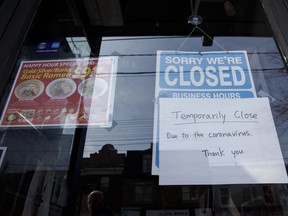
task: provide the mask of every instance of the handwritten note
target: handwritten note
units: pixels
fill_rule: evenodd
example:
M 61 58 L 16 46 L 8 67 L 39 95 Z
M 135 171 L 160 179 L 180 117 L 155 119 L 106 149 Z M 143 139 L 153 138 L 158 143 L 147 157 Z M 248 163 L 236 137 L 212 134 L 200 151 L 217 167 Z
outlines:
M 159 174 L 160 184 L 170 185 L 171 184 L 230 184 L 253 183 L 287 183 L 287 176 L 279 143 L 274 124 L 268 99 L 266 98 L 255 98 L 224 100 L 222 99 L 180 99 L 160 98 L 159 115 L 159 141 L 160 161 Z

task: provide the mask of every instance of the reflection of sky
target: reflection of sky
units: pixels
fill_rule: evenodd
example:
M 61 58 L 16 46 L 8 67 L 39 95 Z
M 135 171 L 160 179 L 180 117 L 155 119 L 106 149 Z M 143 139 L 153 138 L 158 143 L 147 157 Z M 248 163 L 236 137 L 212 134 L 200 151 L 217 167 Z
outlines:
M 67 37 L 66 39 L 68 44 L 70 48 L 73 53 L 74 54 L 78 57 L 89 57 L 90 55 L 90 51 L 91 51 L 89 46 L 85 38 L 81 37 Z
M 125 152 L 128 150 L 143 150 L 149 148 L 153 138 L 154 101 L 155 87 L 156 55 L 157 50 L 178 50 L 185 38 L 175 37 L 138 37 L 134 38 L 104 38 L 101 49 L 100 56 L 119 55 L 117 72 L 116 87 L 113 118 L 114 124 L 112 128 L 89 128 L 87 134 L 84 157 L 88 157 L 90 153 L 97 152 L 104 145 L 108 143 L 113 144 L 119 152 Z M 203 47 L 201 38 L 190 37 L 181 48 L 181 51 L 189 51 L 193 52 L 202 51 L 218 51 L 246 50 L 247 51 L 250 64 L 258 97 L 267 96 L 271 97 L 271 102 L 282 98 L 283 90 L 287 85 L 287 75 L 283 73 L 283 64 L 274 41 L 272 38 L 230 37 L 224 37 L 214 38 L 218 41 L 210 47 Z M 285 131 L 287 124 L 277 125 L 280 142 L 283 146 L 282 150 L 288 153 L 288 148 L 286 148 L 287 132 Z

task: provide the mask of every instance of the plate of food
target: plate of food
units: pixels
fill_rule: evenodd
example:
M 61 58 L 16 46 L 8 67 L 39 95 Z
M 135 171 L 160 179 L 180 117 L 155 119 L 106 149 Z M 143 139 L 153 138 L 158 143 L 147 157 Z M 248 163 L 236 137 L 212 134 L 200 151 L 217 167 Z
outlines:
M 36 79 L 34 80 L 27 80 L 19 84 L 16 88 L 14 92 L 16 97 L 19 99 L 24 100 L 32 100 L 36 98 L 41 95 L 44 89 L 44 84 L 40 80 L 36 80 Z
M 72 95 L 75 91 L 77 87 L 75 82 L 71 79 L 67 78 L 58 78 L 60 79 L 56 79 L 49 83 L 46 88 L 46 93 L 49 97 L 57 99 L 63 99 L 68 97 Z
M 10 122 L 15 121 L 17 118 L 17 114 L 15 113 L 10 113 L 12 114 L 8 114 L 6 118 L 7 121 Z
M 97 97 L 101 96 L 106 93 L 106 92 L 108 89 L 108 85 L 107 81 L 101 78 L 94 78 L 94 77 L 82 81 L 79 85 L 78 87 L 78 91 L 81 96 L 90 98 L 93 97 Z

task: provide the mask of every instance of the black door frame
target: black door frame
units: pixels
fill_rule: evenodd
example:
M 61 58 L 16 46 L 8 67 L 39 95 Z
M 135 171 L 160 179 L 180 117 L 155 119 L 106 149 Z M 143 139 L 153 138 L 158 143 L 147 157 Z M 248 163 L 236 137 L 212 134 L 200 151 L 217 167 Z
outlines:
M 34 18 L 41 1 L 42 0 L 5 0 L 1 6 L 0 11 L 0 69 L 0 92 L 2 100 L 6 88 L 9 82 L 8 82 L 18 58 L 20 52 L 26 37 L 32 24 Z M 1 100 L 2 103 L 6 101 Z
M 261 0 L 263 6 L 268 19 L 273 32 L 274 36 L 279 47 L 281 53 L 286 64 L 287 67 L 288 63 L 288 29 L 287 25 L 288 15 L 288 1 L 286 0 Z

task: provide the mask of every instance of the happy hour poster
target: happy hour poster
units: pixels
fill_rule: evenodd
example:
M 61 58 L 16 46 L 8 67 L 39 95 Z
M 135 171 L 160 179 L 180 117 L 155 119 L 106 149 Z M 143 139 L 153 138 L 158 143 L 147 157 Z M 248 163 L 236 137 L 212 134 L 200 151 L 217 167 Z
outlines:
M 28 126 L 61 126 L 92 125 L 106 127 L 110 127 L 112 124 L 113 106 L 114 100 L 116 75 L 117 71 L 117 57 L 99 57 L 101 58 L 78 59 L 39 61 L 23 61 L 20 66 L 11 92 L 1 119 L 1 126 L 11 127 Z

